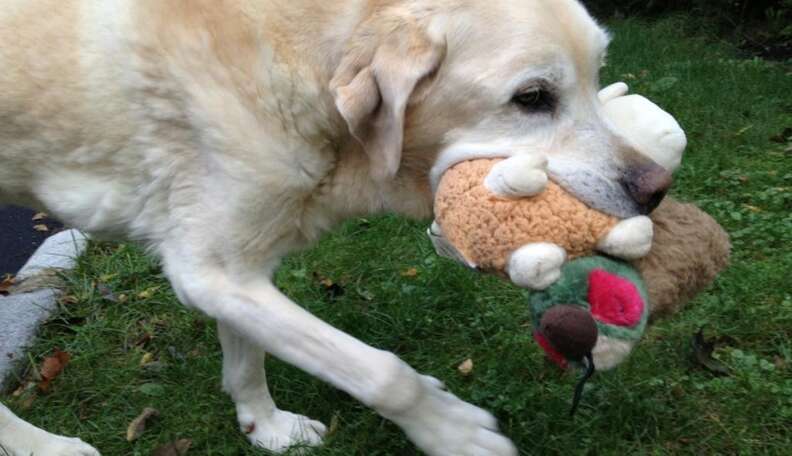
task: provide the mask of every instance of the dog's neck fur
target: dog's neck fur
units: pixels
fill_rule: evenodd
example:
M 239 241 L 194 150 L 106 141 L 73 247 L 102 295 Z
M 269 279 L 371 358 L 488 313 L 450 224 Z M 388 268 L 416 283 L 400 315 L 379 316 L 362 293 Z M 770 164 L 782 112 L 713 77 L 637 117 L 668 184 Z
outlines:
M 389 14 L 383 14 L 383 9 L 399 4 L 407 5 L 414 2 L 399 0 L 356 0 L 352 9 L 347 1 L 344 8 L 339 8 L 336 1 L 297 0 L 297 9 L 290 0 L 291 11 L 299 10 L 302 14 L 284 24 L 320 36 L 320 40 L 311 40 L 280 43 L 273 41 L 279 58 L 291 61 L 298 59 L 305 63 L 304 68 L 311 68 L 318 88 L 317 102 L 328 115 L 322 120 L 332 119 L 324 132 L 335 156 L 332 165 L 317 183 L 317 191 L 308 197 L 319 207 L 335 207 L 337 213 L 352 216 L 384 212 L 394 212 L 413 218 L 431 217 L 433 198 L 428 176 L 435 152 L 406 148 L 400 171 L 394 179 L 375 181 L 369 175 L 369 159 L 361 145 L 351 134 L 336 110 L 329 88 L 330 82 L 348 46 L 348 41 L 370 21 L 388 21 Z M 265 16 L 260 26 L 262 30 L 276 30 L 284 25 L 283 18 L 276 18 L 276 27 Z M 300 37 L 301 33 L 295 31 L 291 33 L 278 33 L 277 36 Z M 245 1 L 248 8 L 258 2 Z M 345 11 L 347 15 L 339 15 L 337 11 Z
M 355 1 L 356 8 L 334 8 L 335 1 L 298 0 L 282 11 L 301 11 L 300 17 L 286 18 L 269 16 L 260 10 L 263 2 L 246 0 L 224 0 L 228 5 L 217 5 L 215 0 L 201 0 L 209 3 L 173 2 L 170 14 L 164 14 L 158 0 L 151 0 L 151 11 L 142 6 L 138 10 L 138 23 L 149 28 L 143 37 L 156 37 L 160 41 L 142 47 L 144 56 L 149 49 L 158 54 L 151 60 L 157 66 L 166 61 L 188 77 L 179 87 L 195 86 L 196 95 L 178 94 L 186 99 L 205 99 L 208 92 L 226 90 L 230 79 L 235 93 L 218 97 L 218 106 L 196 106 L 191 122 L 198 118 L 205 126 L 193 124 L 192 128 L 211 132 L 213 125 L 250 125 L 250 130 L 235 132 L 220 131 L 216 150 L 243 164 L 236 172 L 250 179 L 287 173 L 294 174 L 298 187 L 284 189 L 303 213 L 293 215 L 307 222 L 298 222 L 302 238 L 311 241 L 343 218 L 381 212 L 394 212 L 414 218 L 425 218 L 431 216 L 432 196 L 428 176 L 432 152 L 406 147 L 400 172 L 395 178 L 379 182 L 371 178 L 369 159 L 337 111 L 330 89 L 330 81 L 347 48 L 349 38 L 376 12 L 379 16 L 382 1 Z M 280 125 L 288 138 L 281 148 L 278 131 L 273 137 L 263 136 L 275 146 L 260 144 L 258 117 L 273 117 L 264 123 Z M 278 147 L 282 164 L 261 163 L 256 151 L 260 147 Z M 204 46 L 196 54 L 207 53 L 218 62 L 194 59 L 190 46 Z M 228 107 L 239 101 L 240 122 L 228 122 L 227 116 L 237 114 Z M 202 8 L 222 9 L 223 14 L 201 15 Z M 262 180 L 259 186 L 264 193 L 278 187 Z M 262 195 L 261 205 L 269 198 L 284 198 L 280 196 Z M 310 39 L 299 40 L 306 33 L 313 35 Z M 345 17 L 333 11 L 347 11 Z M 284 33 L 283 27 L 296 29 Z M 174 76 L 169 67 L 167 77 Z M 269 6 L 266 11 L 280 10 Z

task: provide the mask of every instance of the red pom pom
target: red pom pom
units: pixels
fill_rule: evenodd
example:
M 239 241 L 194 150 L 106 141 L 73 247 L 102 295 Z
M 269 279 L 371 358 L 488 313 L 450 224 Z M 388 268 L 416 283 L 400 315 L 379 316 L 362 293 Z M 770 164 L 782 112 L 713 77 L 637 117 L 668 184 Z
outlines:
M 604 323 L 620 326 L 631 327 L 639 323 L 644 309 L 644 302 L 636 286 L 628 280 L 601 269 L 594 269 L 589 276 L 588 300 L 591 306 L 591 314 L 598 320 Z
M 539 331 L 534 331 L 533 336 L 536 341 L 545 352 L 547 356 L 561 368 L 565 370 L 568 366 L 568 362 L 561 353 L 560 353 L 553 348 L 548 339 L 543 336 Z

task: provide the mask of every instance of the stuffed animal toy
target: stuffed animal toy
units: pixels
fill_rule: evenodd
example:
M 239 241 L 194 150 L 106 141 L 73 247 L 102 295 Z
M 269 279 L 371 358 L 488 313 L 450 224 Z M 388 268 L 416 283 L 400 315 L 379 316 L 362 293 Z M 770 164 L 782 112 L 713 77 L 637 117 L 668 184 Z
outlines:
M 581 363 L 590 371 L 613 368 L 625 359 L 643 333 L 649 315 L 673 311 L 710 283 L 727 262 L 730 248 L 728 237 L 713 219 L 693 206 L 680 203 L 668 198 L 648 217 L 642 216 L 620 220 L 592 209 L 551 181 L 538 194 L 530 173 L 537 168 L 536 158 L 528 155 L 508 158 L 476 158 L 449 164 L 439 175 L 435 196 L 435 221 L 428 232 L 438 252 L 475 269 L 507 276 L 517 285 L 534 290 L 529 307 L 533 318 L 535 338 L 550 357 L 562 365 Z M 672 172 L 679 166 L 686 141 L 684 133 L 671 116 L 648 100 L 636 95 L 626 96 L 627 86 L 619 83 L 602 90 L 603 111 L 615 128 L 643 153 Z M 520 197 L 521 188 L 529 190 L 530 197 Z M 634 261 L 632 265 L 612 258 Z M 596 256 L 597 251 L 610 257 Z
M 570 363 L 583 364 L 587 370 L 575 390 L 571 414 L 575 411 L 581 399 L 583 385 L 595 370 L 611 369 L 626 359 L 644 332 L 648 319 L 676 311 L 712 282 L 720 271 L 727 266 L 731 248 L 728 235 L 714 219 L 693 205 L 667 198 L 650 216 L 654 225 L 654 240 L 650 253 L 643 258 L 627 263 L 599 256 L 582 257 L 564 265 L 560 279 L 548 288 L 531 294 L 529 308 L 534 328 L 534 338 L 552 361 L 565 369 Z
M 442 236 L 450 245 L 445 250 L 457 250 L 455 256 L 471 268 L 509 276 L 514 283 L 523 287 L 538 290 L 545 289 L 560 278 L 562 264 L 567 260 L 594 254 L 595 250 L 624 259 L 635 259 L 645 256 L 650 250 L 653 234 L 652 223 L 648 217 L 642 216 L 621 220 L 590 208 L 553 182 L 548 182 L 544 191 L 532 197 L 514 198 L 491 189 L 488 180 L 502 175 L 499 165 L 507 164 L 513 160 L 493 159 L 480 159 L 461 162 L 445 172 L 435 194 L 435 223 L 432 228 L 436 240 Z

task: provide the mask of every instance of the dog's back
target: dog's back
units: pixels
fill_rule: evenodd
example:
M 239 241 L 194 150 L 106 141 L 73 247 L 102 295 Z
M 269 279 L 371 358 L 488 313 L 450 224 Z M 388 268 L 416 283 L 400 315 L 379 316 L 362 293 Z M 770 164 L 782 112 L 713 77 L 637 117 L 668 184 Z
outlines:
M 142 211 L 141 189 L 145 186 L 139 146 L 140 122 L 135 120 L 134 105 L 130 103 L 124 72 L 130 63 L 118 35 L 123 32 L 129 3 L 123 0 L 62 2 L 58 0 L 8 0 L 0 11 L 0 103 L 0 203 L 15 203 L 48 209 L 64 222 L 91 232 L 127 235 L 132 219 Z

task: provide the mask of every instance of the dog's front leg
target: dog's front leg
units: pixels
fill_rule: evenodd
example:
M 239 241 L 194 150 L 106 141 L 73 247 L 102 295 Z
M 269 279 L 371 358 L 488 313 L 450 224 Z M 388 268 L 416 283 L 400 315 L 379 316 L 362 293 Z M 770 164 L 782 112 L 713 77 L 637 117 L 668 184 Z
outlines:
M 416 445 L 432 456 L 505 456 L 518 454 L 512 443 L 498 433 L 495 419 L 487 412 L 465 402 L 445 390 L 438 380 L 418 373 L 392 353 L 371 347 L 323 322 L 288 299 L 268 279 L 252 279 L 232 276 L 215 261 L 203 261 L 191 250 L 164 250 L 163 255 L 165 270 L 182 302 L 201 310 L 258 347 L 341 389 L 375 410 L 401 427 Z
M 99 456 L 99 451 L 79 439 L 65 437 L 53 434 L 36 427 L 15 416 L 8 408 L 0 403 L 0 456 L 95 456 Z
M 278 409 L 269 393 L 264 367 L 266 353 L 224 323 L 218 323 L 218 333 L 223 353 L 223 388 L 234 400 L 241 431 L 245 433 L 252 444 L 276 452 L 282 452 L 294 445 L 305 445 L 314 446 L 320 444 L 327 428 L 321 423 L 303 416 Z

